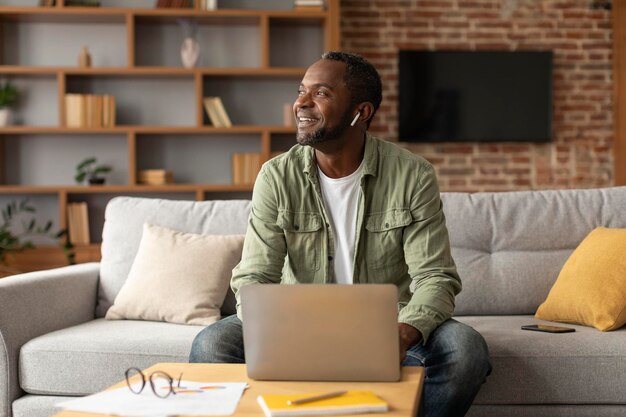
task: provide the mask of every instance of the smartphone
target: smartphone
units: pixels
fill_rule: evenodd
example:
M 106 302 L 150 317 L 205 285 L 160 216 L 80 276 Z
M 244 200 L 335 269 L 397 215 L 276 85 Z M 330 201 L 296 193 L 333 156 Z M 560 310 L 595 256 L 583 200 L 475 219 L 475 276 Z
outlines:
M 546 325 L 538 324 L 533 325 L 525 325 L 521 326 L 521 330 L 527 330 L 543 332 L 552 333 L 564 333 L 575 332 L 575 328 L 569 328 L 557 326 Z

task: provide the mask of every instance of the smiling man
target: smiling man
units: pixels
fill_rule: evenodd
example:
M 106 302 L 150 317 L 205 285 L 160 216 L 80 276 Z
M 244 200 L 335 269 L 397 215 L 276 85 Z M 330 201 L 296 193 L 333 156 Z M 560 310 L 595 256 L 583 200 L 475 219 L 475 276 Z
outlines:
M 203 330 L 195 339 L 189 362 L 245 362 L 238 290 L 250 283 L 336 283 L 340 284 L 391 283 L 398 287 L 399 300 L 398 329 L 402 364 L 424 366 L 426 370 L 424 406 L 426 416 L 461 416 L 465 414 L 490 370 L 487 348 L 483 338 L 471 328 L 450 318 L 454 309 L 454 297 L 462 288 L 450 251 L 449 240 L 434 170 L 427 161 L 393 144 L 371 136 L 367 130 L 382 100 L 381 80 L 375 68 L 361 56 L 340 52 L 329 52 L 309 67 L 299 87 L 293 111 L 297 121 L 297 146 L 264 165 L 255 183 L 248 229 L 241 261 L 234 271 L 231 285 L 238 299 L 238 315 L 225 318 Z

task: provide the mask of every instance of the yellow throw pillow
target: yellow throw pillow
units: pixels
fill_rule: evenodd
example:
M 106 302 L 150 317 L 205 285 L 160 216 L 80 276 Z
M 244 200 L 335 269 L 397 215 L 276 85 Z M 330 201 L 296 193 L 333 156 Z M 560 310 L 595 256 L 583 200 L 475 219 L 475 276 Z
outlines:
M 105 316 L 109 320 L 126 319 L 160 321 L 174 323 L 198 325 L 209 325 L 220 319 L 220 309 L 228 290 L 233 269 L 241 259 L 244 235 L 205 235 L 185 233 L 154 225 L 144 224 L 143 232 L 138 251 L 126 281 L 115 299 L 114 303 Z
M 545 320 L 580 324 L 594 327 L 602 331 L 616 330 L 626 324 L 626 229 L 611 229 L 600 227 L 593 230 L 578 246 L 567 261 L 561 271 L 545 302 L 538 309 L 534 318 Z

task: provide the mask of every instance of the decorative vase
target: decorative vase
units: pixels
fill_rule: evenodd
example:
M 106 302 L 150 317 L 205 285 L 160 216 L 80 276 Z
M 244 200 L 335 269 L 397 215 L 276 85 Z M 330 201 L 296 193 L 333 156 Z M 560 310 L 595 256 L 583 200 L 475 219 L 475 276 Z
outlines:
M 190 37 L 186 37 L 183 41 L 181 47 L 181 59 L 182 63 L 185 68 L 191 68 L 195 67 L 198 61 L 200 54 L 200 50 L 199 43 L 195 39 Z
M 1 108 L 0 111 L 0 126 L 5 126 L 9 125 L 11 118 L 11 109 L 7 108 Z

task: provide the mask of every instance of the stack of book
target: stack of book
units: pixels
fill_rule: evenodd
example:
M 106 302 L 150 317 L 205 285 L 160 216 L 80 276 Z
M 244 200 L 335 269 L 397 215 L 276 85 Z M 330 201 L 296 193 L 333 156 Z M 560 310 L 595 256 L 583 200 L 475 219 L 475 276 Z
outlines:
M 294 0 L 294 8 L 299 10 L 318 11 L 324 11 L 324 0 Z
M 191 5 L 191 1 L 189 0 L 157 0 L 155 7 L 158 8 L 189 8 Z
M 263 161 L 261 153 L 233 153 L 232 158 L 232 176 L 233 184 L 253 184 L 261 168 Z
M 66 94 L 65 97 L 66 114 L 65 118 L 67 127 L 91 127 L 106 128 L 115 126 L 115 97 L 108 95 L 101 96 L 97 95 L 73 94 Z
M 150 170 L 142 170 L 138 172 L 138 182 L 141 184 L 152 185 L 156 185 L 173 184 L 173 172 L 161 169 L 152 169 Z
M 231 121 L 223 105 L 223 103 L 220 97 L 205 97 L 203 100 L 204 107 L 207 114 L 211 123 L 215 127 L 232 127 Z
M 69 238 L 71 244 L 90 244 L 90 238 L 87 204 L 86 202 L 81 202 L 79 203 L 69 203 L 67 207 L 68 220 Z
M 67 6 L 88 7 L 100 7 L 101 3 L 100 0 L 65 0 L 64 5 Z

